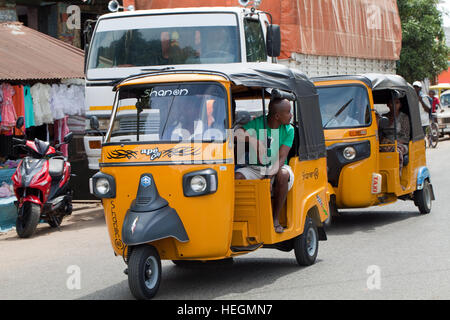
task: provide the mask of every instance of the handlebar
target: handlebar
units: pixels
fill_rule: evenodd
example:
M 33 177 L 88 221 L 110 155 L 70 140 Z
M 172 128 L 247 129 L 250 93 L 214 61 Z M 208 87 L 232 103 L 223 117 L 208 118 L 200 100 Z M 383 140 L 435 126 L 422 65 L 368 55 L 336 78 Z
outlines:
M 14 142 L 17 144 L 26 144 L 26 140 L 25 139 L 21 139 L 13 137 L 12 140 Z

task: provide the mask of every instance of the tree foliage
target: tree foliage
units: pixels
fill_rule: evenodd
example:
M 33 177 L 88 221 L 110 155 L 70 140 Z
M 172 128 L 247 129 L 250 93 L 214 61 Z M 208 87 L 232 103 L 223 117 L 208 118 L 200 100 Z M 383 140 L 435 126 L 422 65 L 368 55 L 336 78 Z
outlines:
M 441 13 L 437 8 L 438 0 L 397 0 L 402 29 L 402 48 L 399 61 L 397 63 L 397 73 L 404 77 L 409 82 L 428 78 L 431 80 L 437 77 L 440 73 L 448 68 L 447 59 L 448 61 L 449 48 L 446 46 L 445 35 L 442 25 L 442 17 Z

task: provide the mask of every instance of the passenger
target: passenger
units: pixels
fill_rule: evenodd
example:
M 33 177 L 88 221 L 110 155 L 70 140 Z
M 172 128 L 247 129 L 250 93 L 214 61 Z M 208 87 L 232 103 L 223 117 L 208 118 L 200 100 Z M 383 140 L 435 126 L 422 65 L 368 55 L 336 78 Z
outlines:
M 387 102 L 387 105 L 391 111 L 387 115 L 389 121 L 389 126 L 383 130 L 380 134 L 380 144 L 395 144 L 394 118 L 394 114 L 396 120 L 397 142 L 397 150 L 399 154 L 399 163 L 400 177 L 402 172 L 404 155 L 408 154 L 408 148 L 410 137 L 410 123 L 408 115 L 401 111 L 401 101 L 398 99 L 394 100 L 395 105 L 394 107 L 392 101 Z M 382 147 L 381 151 L 386 152 L 393 152 L 393 147 Z
M 416 92 L 419 102 L 420 117 L 421 117 L 422 126 L 425 136 L 430 123 L 430 119 L 431 105 L 425 95 L 422 91 L 422 85 L 420 81 L 416 81 L 412 84 Z
M 174 141 L 183 140 L 201 140 L 203 135 L 204 127 L 201 117 L 202 111 L 201 105 L 201 100 L 195 96 L 188 97 L 184 97 L 175 102 L 176 103 L 172 108 L 168 117 L 167 123 L 163 133 L 162 134 L 162 140 Z
M 269 112 L 267 116 L 267 136 L 271 141 L 269 146 L 264 141 L 264 118 L 261 116 L 249 122 L 241 128 L 236 130 L 236 134 L 242 134 L 251 146 L 254 153 L 259 151 L 256 157 L 250 157 L 250 160 L 257 159 L 257 163 L 253 164 L 237 169 L 235 176 L 236 179 L 245 179 L 254 180 L 267 178 L 271 179 L 273 195 L 272 204 L 274 226 L 276 233 L 282 233 L 284 230 L 279 221 L 279 217 L 288 193 L 294 182 L 294 175 L 292 170 L 287 163 L 287 158 L 294 139 L 294 129 L 290 124 L 292 117 L 291 110 L 291 106 L 288 100 L 284 99 L 273 99 L 269 105 Z M 265 156 L 275 161 L 270 161 L 271 170 L 266 170 L 267 168 L 263 165 L 266 161 Z M 274 139 L 278 134 L 278 141 L 274 141 Z

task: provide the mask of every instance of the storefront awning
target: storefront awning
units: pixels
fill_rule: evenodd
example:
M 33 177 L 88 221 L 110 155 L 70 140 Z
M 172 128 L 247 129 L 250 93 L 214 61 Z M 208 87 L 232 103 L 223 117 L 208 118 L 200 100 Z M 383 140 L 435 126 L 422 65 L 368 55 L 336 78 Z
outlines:
M 66 43 L 32 29 L 24 26 L 20 23 L 16 22 L 9 22 L 5 23 L 0 23 L 0 80 L 32 80 L 55 79 L 80 78 L 84 78 L 84 52 L 77 48 Z

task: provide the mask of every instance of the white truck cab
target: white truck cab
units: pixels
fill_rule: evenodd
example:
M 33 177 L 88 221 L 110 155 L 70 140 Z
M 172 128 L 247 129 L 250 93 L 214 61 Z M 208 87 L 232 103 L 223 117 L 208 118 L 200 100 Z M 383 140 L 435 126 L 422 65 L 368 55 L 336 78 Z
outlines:
M 279 56 L 281 43 L 279 26 L 271 24 L 267 14 L 252 8 L 207 7 L 203 8 L 181 8 L 173 9 L 128 11 L 106 14 L 98 19 L 87 48 L 85 72 L 86 76 L 86 117 L 96 116 L 98 120 L 98 130 L 89 130 L 89 119 L 87 122 L 84 143 L 90 169 L 97 169 L 101 151 L 102 136 L 107 130 L 114 98 L 113 88 L 114 82 L 132 75 L 173 68 L 181 65 L 185 67 L 191 65 L 196 68 L 204 64 L 238 64 L 250 62 L 275 62 L 275 58 Z

